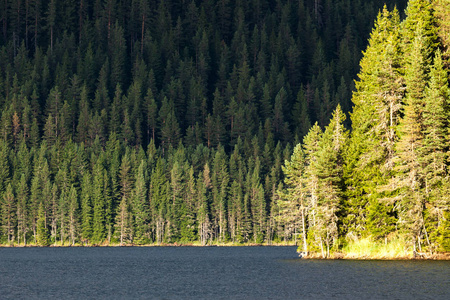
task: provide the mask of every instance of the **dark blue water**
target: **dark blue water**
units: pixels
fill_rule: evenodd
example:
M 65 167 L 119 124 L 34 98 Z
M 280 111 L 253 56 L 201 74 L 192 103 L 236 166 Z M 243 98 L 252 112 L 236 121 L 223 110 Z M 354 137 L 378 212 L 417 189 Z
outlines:
M 450 261 L 342 261 L 306 260 L 298 259 L 294 247 L 149 247 L 125 247 L 121 248 L 0 248 L 0 299 L 178 299 L 380 299 L 450 299 Z

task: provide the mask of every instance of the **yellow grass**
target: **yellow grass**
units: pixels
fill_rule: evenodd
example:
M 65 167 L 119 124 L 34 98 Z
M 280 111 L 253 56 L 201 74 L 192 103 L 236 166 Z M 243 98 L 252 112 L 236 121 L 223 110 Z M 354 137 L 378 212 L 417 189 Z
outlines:
M 357 240 L 353 240 L 348 243 L 342 250 L 342 254 L 343 258 L 352 259 L 408 259 L 413 258 L 412 251 L 407 251 L 407 246 L 404 239 L 397 237 L 386 240 L 375 241 L 370 237 Z

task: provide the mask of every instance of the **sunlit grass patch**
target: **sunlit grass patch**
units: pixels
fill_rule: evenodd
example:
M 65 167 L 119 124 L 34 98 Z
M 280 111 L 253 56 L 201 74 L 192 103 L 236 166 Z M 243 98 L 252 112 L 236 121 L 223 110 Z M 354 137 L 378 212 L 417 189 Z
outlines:
M 345 258 L 366 259 L 393 259 L 410 258 L 411 254 L 406 251 L 407 247 L 404 239 L 400 237 L 396 237 L 389 239 L 376 241 L 371 237 L 367 237 L 356 240 L 351 240 L 342 250 L 343 254 Z

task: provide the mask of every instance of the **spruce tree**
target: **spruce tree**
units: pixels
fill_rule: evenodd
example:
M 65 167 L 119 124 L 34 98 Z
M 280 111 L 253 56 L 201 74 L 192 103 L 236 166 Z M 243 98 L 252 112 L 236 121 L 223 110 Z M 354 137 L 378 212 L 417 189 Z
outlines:
M 36 244 L 40 246 L 48 246 L 50 242 L 48 233 L 48 229 L 46 225 L 46 219 L 44 206 L 42 202 L 39 204 L 37 224 Z
M 345 154 L 346 166 L 344 171 L 347 188 L 346 216 L 345 223 L 347 230 L 347 235 L 358 238 L 363 235 L 372 234 L 378 236 L 377 229 L 382 224 L 389 225 L 391 221 L 392 204 L 381 200 L 383 196 L 378 187 L 386 184 L 394 164 L 395 151 L 394 147 L 398 137 L 396 131 L 400 115 L 401 101 L 403 94 L 403 79 L 401 74 L 400 27 L 400 21 L 398 11 L 389 12 L 385 6 L 376 19 L 374 28 L 370 36 L 369 44 L 360 63 L 361 69 L 356 82 L 356 91 L 353 95 L 352 101 L 355 105 L 351 117 L 353 131 L 349 143 L 349 147 Z M 372 214 L 372 225 L 366 223 L 368 214 Z
M 134 224 L 134 231 L 133 240 L 138 243 L 144 244 L 149 240 L 148 236 L 149 209 L 148 211 L 147 188 L 146 177 L 148 177 L 145 170 L 145 162 L 142 160 L 135 175 L 135 185 L 134 189 L 132 193 L 132 209 Z
M 183 169 L 178 160 L 175 161 L 170 172 L 170 212 L 171 212 L 168 216 L 172 227 L 171 230 L 172 237 L 175 239 L 179 239 L 181 237 L 180 234 L 181 227 L 183 226 L 183 219 L 186 212 L 186 208 L 183 201 L 183 195 L 185 187 Z
M 3 193 L 2 210 L 2 219 L 3 231 L 7 238 L 7 243 L 10 244 L 14 242 L 15 238 L 15 230 L 17 221 L 16 208 L 16 201 L 15 197 L 11 183 L 9 183 L 6 188 L 4 195 Z
M 152 239 L 158 244 L 162 243 L 165 235 L 166 227 L 165 229 L 166 213 L 166 205 L 165 205 L 168 200 L 169 194 L 168 185 L 168 181 L 165 175 L 166 167 L 166 162 L 162 157 L 158 157 L 156 164 L 152 171 L 149 187 L 149 199 L 151 216 L 150 217 L 151 223 L 151 227 Z
M 398 202 L 399 219 L 398 221 L 402 228 L 408 236 L 409 241 L 414 245 L 414 250 L 418 241 L 423 223 L 424 196 L 423 191 L 424 183 L 421 171 L 422 167 L 420 163 L 422 156 L 420 152 L 424 138 L 423 134 L 424 84 L 426 80 L 426 74 L 424 52 L 425 48 L 423 36 L 419 30 L 419 33 L 413 42 L 405 74 L 406 92 L 403 116 L 399 123 L 399 139 L 395 149 L 399 159 L 395 169 L 396 173 L 389 186 L 393 188 Z
M 422 50 L 422 54 L 426 61 L 430 62 L 433 56 L 433 54 L 437 45 L 437 34 L 438 30 L 437 26 L 437 21 L 435 17 L 434 10 L 435 5 L 434 1 L 426 0 L 409 0 L 405 10 L 406 18 L 402 23 L 402 40 L 406 59 L 414 46 L 414 42 L 418 33 L 422 36 L 424 47 Z
M 197 181 L 197 190 L 198 194 L 197 199 L 197 223 L 199 227 L 198 232 L 201 244 L 206 245 L 210 239 L 211 235 L 211 226 L 209 214 L 209 201 L 210 189 L 211 181 L 209 171 L 209 165 L 205 164 L 203 172 L 200 172 Z
M 194 174 L 194 170 L 192 166 L 185 165 L 185 167 L 188 171 L 186 181 L 186 191 L 184 197 L 185 214 L 183 215 L 183 219 L 182 225 L 180 229 L 180 234 L 183 240 L 190 242 L 196 240 L 197 229 L 196 224 L 196 182 Z
M 77 235 L 79 225 L 78 224 L 78 215 L 79 205 L 77 192 L 76 188 L 72 185 L 70 188 L 68 198 L 69 209 L 68 214 L 69 228 L 68 228 L 70 240 L 71 245 L 75 245 L 77 238 L 78 233 Z
M 302 251 L 306 253 L 308 252 L 307 238 L 307 222 L 306 224 L 308 207 L 306 184 L 305 167 L 305 160 L 302 146 L 300 143 L 294 147 L 294 151 L 290 159 L 285 161 L 283 168 L 285 188 L 278 191 L 279 197 L 277 203 L 280 213 L 278 222 L 279 220 L 290 232 L 300 230 L 301 232 Z
M 327 248 L 327 256 L 329 256 L 331 248 L 337 244 L 338 236 L 338 217 L 341 206 L 344 188 L 342 180 L 343 168 L 343 151 L 347 141 L 347 133 L 343 124 L 346 118 L 339 105 L 332 115 L 330 123 L 325 129 L 319 144 L 319 150 L 315 161 L 311 161 L 311 174 L 317 176 L 318 180 L 317 223 L 317 232 L 326 244 Z
M 219 147 L 214 156 L 212 172 L 212 208 L 214 217 L 214 221 L 215 227 L 218 227 L 219 232 L 217 237 L 219 241 L 223 241 L 226 239 L 227 219 L 227 201 L 228 187 L 229 177 L 228 173 L 225 153 L 223 147 Z
M 260 178 L 260 163 L 258 158 L 255 165 L 252 171 L 249 170 L 248 177 L 247 179 L 248 183 L 249 193 L 248 191 L 252 218 L 253 230 L 252 235 L 255 243 L 261 243 L 265 240 L 266 222 L 266 209 L 266 202 L 264 196 L 264 190 Z
M 420 150 L 421 156 L 421 163 L 422 167 L 421 172 L 424 182 L 424 192 L 426 199 L 425 205 L 426 209 L 425 213 L 428 218 L 424 228 L 426 236 L 430 235 L 433 243 L 440 244 L 443 249 L 448 249 L 448 243 L 444 242 L 450 231 L 448 226 L 444 226 L 448 220 L 445 211 L 450 204 L 447 196 L 448 188 L 448 160 L 449 134 L 448 136 L 450 90 L 440 51 L 437 50 L 430 72 L 430 79 L 429 84 L 425 89 L 425 105 L 423 113 L 424 121 L 424 130 L 423 128 L 424 139 Z M 439 236 L 440 240 L 434 240 Z
M 92 196 L 91 192 L 92 188 L 92 181 L 91 183 L 92 177 L 87 171 L 82 178 L 81 189 L 81 232 L 80 231 L 81 241 L 85 244 L 92 242 L 92 221 L 93 217 L 92 208 Z
M 306 168 L 305 171 L 306 179 L 305 183 L 307 191 L 307 202 L 306 206 L 311 208 L 308 217 L 308 235 L 307 237 L 310 251 L 314 251 L 321 250 L 324 257 L 322 238 L 320 231 L 319 217 L 320 218 L 318 207 L 319 195 L 319 179 L 315 167 L 317 163 L 320 149 L 320 143 L 323 133 L 317 122 L 316 122 L 305 137 L 303 141 Z
M 18 222 L 17 227 L 17 231 L 18 243 L 23 243 L 25 246 L 27 242 L 27 234 L 29 229 L 27 220 L 28 218 L 28 206 L 27 204 L 29 195 L 28 194 L 28 186 L 24 174 L 22 174 L 20 180 L 17 191 L 17 218 Z
M 115 233 L 118 239 L 121 246 L 128 243 L 132 241 L 132 216 L 127 198 L 124 195 L 117 208 L 115 223 Z
M 92 226 L 92 241 L 95 243 L 101 243 L 105 241 L 106 235 L 106 217 L 105 213 L 106 205 L 104 195 L 104 182 L 105 170 L 103 164 L 102 158 L 99 158 L 96 162 L 93 170 L 92 185 L 92 190 L 91 188 L 92 196 L 93 213 Z

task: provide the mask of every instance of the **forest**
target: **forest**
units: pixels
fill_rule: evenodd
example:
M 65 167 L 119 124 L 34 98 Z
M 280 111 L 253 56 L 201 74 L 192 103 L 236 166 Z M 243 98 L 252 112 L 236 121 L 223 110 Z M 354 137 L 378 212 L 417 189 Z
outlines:
M 46 245 L 239 244 L 299 243 L 306 252 L 321 252 L 324 257 L 353 241 L 369 237 L 375 241 L 405 240 L 405 250 L 421 252 L 450 251 L 450 136 L 449 132 L 450 0 L 375 1 L 325 0 L 202 0 L 94 0 L 6 0 L 0 2 L 0 245 Z

